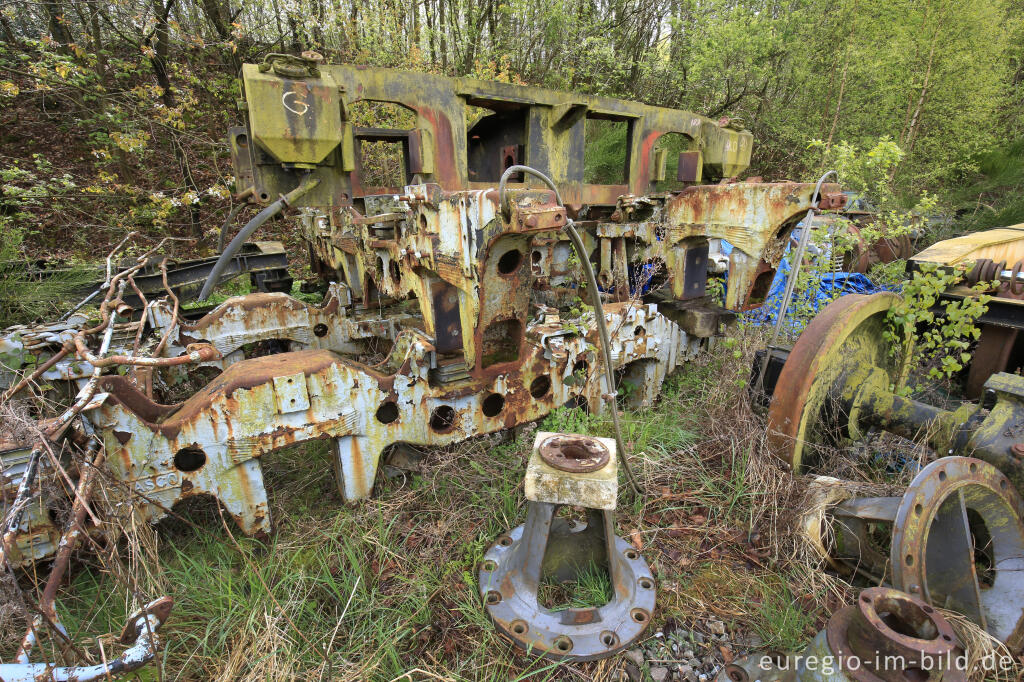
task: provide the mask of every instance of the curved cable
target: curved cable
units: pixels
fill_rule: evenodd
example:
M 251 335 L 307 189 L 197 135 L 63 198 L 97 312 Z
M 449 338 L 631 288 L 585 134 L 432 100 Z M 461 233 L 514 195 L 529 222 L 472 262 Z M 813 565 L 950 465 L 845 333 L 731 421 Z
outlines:
M 231 208 L 220 230 L 217 249 L 218 253 L 223 252 L 225 244 L 227 232 L 234 220 L 247 203 L 241 202 Z
M 607 392 L 605 398 L 610 396 L 612 420 L 615 440 L 628 481 L 637 495 L 643 495 L 643 491 L 635 477 L 629 462 L 627 450 L 621 432 L 617 407 L 615 403 L 614 372 L 610 348 L 611 344 L 596 278 L 582 239 L 573 225 L 573 220 L 567 217 L 566 224 L 561 228 L 566 231 L 582 265 L 595 310 L 595 317 L 602 348 L 602 356 Z M 528 166 L 514 165 L 507 168 L 500 178 L 498 189 L 500 209 L 507 220 L 511 213 L 511 208 L 507 201 L 506 186 L 508 179 L 514 173 L 528 173 L 543 181 L 554 193 L 558 205 L 564 206 L 560 193 L 553 181 L 545 174 Z
M 218 282 L 220 276 L 235 254 L 252 233 L 268 220 L 279 213 L 285 208 L 317 186 L 320 181 L 307 174 L 296 188 L 265 208 L 248 222 L 231 241 L 220 255 L 205 283 L 197 300 L 202 301 L 206 300 Z

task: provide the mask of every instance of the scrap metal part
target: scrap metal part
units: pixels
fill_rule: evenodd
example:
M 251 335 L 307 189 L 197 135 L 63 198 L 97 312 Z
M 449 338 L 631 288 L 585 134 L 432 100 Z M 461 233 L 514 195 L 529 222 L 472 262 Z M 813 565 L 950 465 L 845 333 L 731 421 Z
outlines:
M 339 490 L 346 501 L 369 496 L 383 454 L 394 447 L 441 446 L 533 421 L 568 403 L 600 412 L 613 400 L 641 406 L 655 401 L 665 376 L 715 337 L 734 314 L 712 302 L 706 291 L 711 240 L 727 239 L 736 247 L 730 256 L 727 305 L 736 309 L 755 302 L 770 281 L 792 227 L 811 206 L 814 185 L 803 183 L 698 183 L 734 177 L 749 164 L 751 135 L 690 113 L 614 100 L 501 84 L 360 67 L 333 66 L 276 55 L 241 69 L 246 126 L 231 130 L 232 158 L 245 195 L 264 205 L 300 187 L 309 190 L 293 203 L 301 210 L 315 265 L 334 283 L 323 306 L 313 307 L 279 293 L 232 298 L 197 321 L 175 314 L 177 301 L 152 300 L 142 321 L 119 320 L 128 278 L 110 286 L 99 326 L 83 317 L 63 326 L 24 330 L 4 337 L 6 355 L 19 354 L 41 381 L 64 379 L 77 397 L 61 418 L 79 416 L 94 426 L 105 447 L 107 473 L 130 492 L 143 517 L 156 521 L 183 499 L 201 494 L 215 497 L 249 535 L 272 530 L 260 459 L 278 448 L 314 440 L 329 442 Z M 584 171 L 587 120 L 624 124 L 622 184 L 594 184 Z M 20 566 L 51 555 L 57 538 L 45 518 L 55 502 L 39 494 L 17 541 Z M 401 184 L 381 187 L 363 164 L 361 150 L 380 141 L 401 146 L 404 168 Z M 396 103 L 415 120 L 408 129 L 367 129 L 356 124 L 356 110 L 368 103 Z M 523 161 L 551 176 L 566 202 L 513 176 L 500 206 L 496 185 L 506 169 Z M 574 220 L 597 274 L 600 292 L 586 291 L 564 227 Z M 599 319 L 611 329 L 611 361 L 624 395 L 596 381 Z M 17 490 L 30 445 L 21 443 L 1 451 L 5 491 Z M 183 375 L 195 379 L 202 364 L 222 373 L 197 391 L 185 386 L 180 404 L 156 391 Z M 674 181 L 665 175 L 669 138 L 683 145 Z M 281 352 L 250 358 L 246 346 L 269 341 Z M 826 185 L 819 205 L 841 206 L 837 185 Z M 492 110 L 467 126 L 469 108 Z M 595 308 L 581 303 L 596 295 L 606 302 Z
M 985 460 L 1006 474 L 1018 491 L 1024 490 L 1024 465 L 1019 454 L 1024 451 L 1024 377 L 1005 373 L 994 374 L 984 384 L 987 412 L 979 405 L 967 403 L 954 410 L 944 410 L 898 394 L 907 368 L 897 366 L 887 350 L 891 342 L 885 338 L 887 312 L 899 299 L 895 294 L 885 293 L 870 295 L 847 295 L 831 303 L 807 326 L 788 355 L 776 381 L 768 415 L 770 441 L 793 470 L 798 472 L 814 464 L 806 455 L 814 444 L 834 439 L 859 438 L 868 428 L 878 428 L 912 439 L 921 437 L 940 454 L 961 453 Z
M 924 467 L 901 496 L 881 497 L 854 496 L 838 502 L 850 484 L 832 479 L 819 479 L 814 486 L 831 499 L 823 522 L 807 525 L 811 543 L 841 572 L 848 575 L 858 574 L 873 582 L 887 582 L 933 606 L 959 611 L 1014 650 L 1020 650 L 1024 644 L 1024 503 L 1007 478 L 994 467 L 976 458 L 944 457 Z
M 969 367 L 965 394 L 974 400 L 982 395 L 984 384 L 993 373 L 1014 372 L 1024 365 L 1024 320 L 1024 224 L 973 233 L 938 242 L 914 256 L 908 263 L 908 271 L 918 270 L 926 264 L 935 264 L 948 268 L 963 266 L 969 268 L 964 282 L 951 287 L 939 296 L 943 302 L 953 302 L 977 296 L 979 292 L 971 288 L 981 282 L 992 282 L 985 292 L 992 297 L 977 322 L 981 334 Z M 937 304 L 937 312 L 941 312 L 941 304 Z
M 575 435 L 538 432 L 526 474 L 527 517 L 524 524 L 499 537 L 485 555 L 479 569 L 479 589 L 487 612 L 498 629 L 526 652 L 558 660 L 586 661 L 604 658 L 622 650 L 640 637 L 649 623 L 655 607 L 655 583 L 649 567 L 638 551 L 614 533 L 614 515 L 617 487 L 617 460 L 614 440 Z M 571 582 L 588 569 L 606 571 L 615 595 L 604 605 L 555 611 L 545 607 L 538 598 L 543 579 Z M 556 514 L 563 504 L 586 508 L 587 522 L 568 521 Z
M 120 639 L 122 643 L 132 645 L 116 659 L 96 665 L 63 667 L 50 663 L 29 663 L 27 651 L 22 650 L 16 663 L 0 663 L 0 682 L 34 682 L 41 680 L 56 682 L 85 682 L 110 679 L 139 669 L 153 660 L 160 646 L 158 632 L 169 616 L 174 601 L 169 597 L 162 597 L 151 602 L 130 616 Z
M 930 681 L 959 682 L 966 679 L 966 657 L 948 621 L 936 610 L 913 596 L 886 587 L 873 587 L 861 592 L 855 605 L 846 606 L 836 612 L 803 652 L 796 654 L 753 655 L 739 662 L 726 665 L 717 678 L 718 682 L 822 682 L 827 681 L 885 682 Z
M 331 284 L 321 305 L 313 306 L 283 293 L 260 293 L 230 298 L 200 318 L 192 320 L 174 314 L 174 306 L 165 297 L 149 302 L 141 319 L 116 324 L 110 347 L 111 354 L 129 354 L 141 329 L 142 348 L 151 348 L 166 336 L 167 342 L 159 348 L 159 357 L 172 358 L 185 354 L 189 346 L 199 343 L 212 345 L 220 355 L 199 365 L 222 370 L 245 357 L 245 349 L 258 342 L 273 341 L 288 350 L 323 349 L 354 355 L 366 353 L 370 340 L 392 344 L 403 326 L 417 327 L 417 319 L 397 305 L 381 312 L 351 311 L 351 295 L 344 285 Z M 23 372 L 35 369 L 50 360 L 84 328 L 90 324 L 89 316 L 76 313 L 63 322 L 7 328 L 0 337 L 0 389 L 9 389 Z M 94 368 L 88 361 L 68 354 L 54 363 L 37 378 L 50 382 L 79 382 L 91 376 Z M 174 384 L 185 378 L 188 372 L 179 368 L 161 369 L 163 383 Z

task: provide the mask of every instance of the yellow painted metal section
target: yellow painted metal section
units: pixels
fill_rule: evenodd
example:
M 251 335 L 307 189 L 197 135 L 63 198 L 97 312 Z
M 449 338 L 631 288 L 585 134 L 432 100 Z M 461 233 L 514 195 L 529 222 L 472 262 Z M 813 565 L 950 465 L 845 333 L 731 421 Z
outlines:
M 1019 260 L 1024 259 L 1024 223 L 1012 226 L 973 233 L 936 243 L 914 256 L 910 259 L 917 262 L 937 263 L 947 265 L 963 264 L 981 259 L 989 259 L 998 263 L 1004 261 L 1011 265 Z

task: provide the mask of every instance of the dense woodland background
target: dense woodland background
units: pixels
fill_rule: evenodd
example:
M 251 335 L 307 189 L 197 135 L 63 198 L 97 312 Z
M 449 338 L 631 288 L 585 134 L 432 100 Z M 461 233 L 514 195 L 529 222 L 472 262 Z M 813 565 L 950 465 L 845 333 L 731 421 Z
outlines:
M 240 122 L 235 76 L 241 63 L 271 52 L 317 50 L 331 60 L 511 81 L 627 98 L 741 120 L 756 136 L 754 164 L 747 174 L 773 179 L 812 179 L 844 154 L 864 153 L 882 142 L 900 148 L 897 163 L 887 165 L 886 180 L 896 197 L 910 207 L 927 191 L 975 227 L 1024 221 L 1024 202 L 1020 198 L 1024 125 L 1024 0 L 346 0 L 336 4 L 319 0 L 0 0 L 0 260 L 97 256 L 129 231 L 200 239 L 189 248 L 207 249 L 230 207 L 231 171 L 223 136 L 228 125 Z

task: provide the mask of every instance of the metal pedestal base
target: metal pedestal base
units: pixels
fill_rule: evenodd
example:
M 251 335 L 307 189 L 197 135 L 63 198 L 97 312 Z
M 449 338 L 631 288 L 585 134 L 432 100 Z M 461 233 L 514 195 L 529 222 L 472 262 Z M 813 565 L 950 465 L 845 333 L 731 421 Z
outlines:
M 501 536 L 485 555 L 479 574 L 479 586 L 488 614 L 499 629 L 528 652 L 559 660 L 592 660 L 607 657 L 627 647 L 642 634 L 651 619 L 655 604 L 655 583 L 648 565 L 636 549 L 614 534 L 613 511 L 588 509 L 587 524 L 568 522 L 555 516 L 559 505 L 545 502 L 529 502 L 526 523 Z M 606 566 L 615 593 L 611 601 L 600 607 L 550 611 L 538 602 L 538 591 L 542 576 L 550 575 L 561 581 L 571 580 L 591 562 L 598 566 Z

